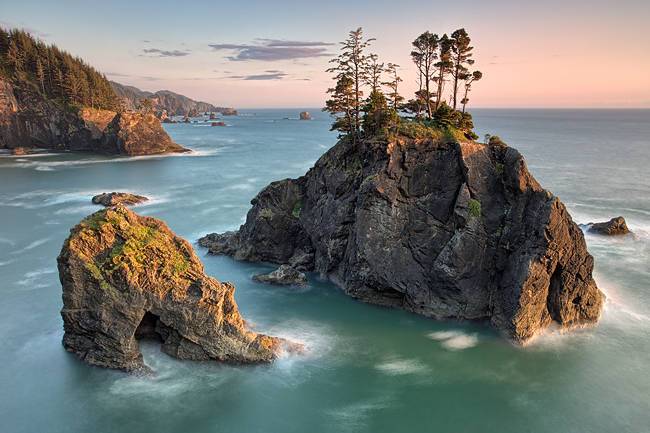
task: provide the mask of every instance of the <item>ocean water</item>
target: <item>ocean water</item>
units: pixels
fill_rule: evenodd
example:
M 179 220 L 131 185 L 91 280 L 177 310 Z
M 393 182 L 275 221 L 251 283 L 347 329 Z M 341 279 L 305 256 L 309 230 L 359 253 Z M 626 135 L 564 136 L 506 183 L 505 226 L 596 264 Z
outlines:
M 62 432 L 281 432 L 564 432 L 650 432 L 650 110 L 474 110 L 477 132 L 497 134 L 524 154 L 535 177 L 565 202 L 576 222 L 583 223 L 624 215 L 635 234 L 615 239 L 586 235 L 589 251 L 595 256 L 595 278 L 608 298 L 599 326 L 566 334 L 551 331 L 526 348 L 514 347 L 486 328 L 472 323 L 437 322 L 400 311 L 379 308 L 354 301 L 312 274 L 306 289 L 271 287 L 253 282 L 250 276 L 273 268 L 267 265 L 236 262 L 226 257 L 206 256 L 204 249 L 196 248 L 211 276 L 237 284 L 236 297 L 243 315 L 256 330 L 302 342 L 309 348 L 305 355 L 284 357 L 271 365 L 239 366 L 179 361 L 162 354 L 155 343 L 142 343 L 145 360 L 157 373 L 154 377 L 137 377 L 85 365 L 62 348 L 61 293 L 55 259 L 71 227 L 98 207 L 89 203 L 92 194 L 120 189 L 150 196 L 153 201 L 135 208 L 138 212 L 164 219 L 175 232 L 193 242 L 204 233 L 236 229 L 243 221 L 252 197 L 271 180 L 302 175 L 335 140 L 326 116 L 314 109 L 315 121 L 296 121 L 297 110 L 250 110 L 226 120 L 229 128 L 192 124 L 165 125 L 174 140 L 196 151 L 190 155 L 128 158 L 72 154 L 0 158 L 0 432 Z

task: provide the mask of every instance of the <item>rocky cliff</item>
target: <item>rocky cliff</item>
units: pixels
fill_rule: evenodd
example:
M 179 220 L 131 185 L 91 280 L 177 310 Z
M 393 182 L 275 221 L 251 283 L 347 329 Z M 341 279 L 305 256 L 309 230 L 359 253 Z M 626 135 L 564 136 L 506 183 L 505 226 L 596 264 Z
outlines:
M 204 273 L 203 267 L 188 242 L 174 235 L 164 223 L 153 218 L 140 216 L 121 205 L 92 214 L 71 230 L 58 258 L 58 268 L 63 291 L 64 346 L 89 364 L 131 371 L 145 368 L 138 344 L 140 338 L 152 338 L 160 341 L 163 352 L 180 359 L 207 360 L 242 363 L 268 362 L 274 359 L 282 348 L 283 340 L 255 333 L 247 329 L 234 300 L 234 285 L 222 283 Z
M 88 151 L 111 154 L 138 155 L 188 151 L 172 141 L 153 114 L 129 113 L 117 113 L 113 111 L 89 108 L 75 109 L 55 100 L 47 98 L 27 85 L 16 85 L 5 79 L 0 78 L 0 148 L 12 149 L 20 147 L 33 147 L 64 151 Z
M 583 235 L 560 200 L 542 188 L 529 172 L 522 156 L 514 149 L 501 144 L 490 145 L 452 140 L 414 140 L 401 138 L 392 142 L 363 142 L 354 146 L 345 138 L 327 152 L 304 177 L 273 182 L 255 197 L 245 223 L 237 232 L 208 235 L 198 241 L 212 253 L 233 255 L 236 259 L 290 264 L 299 269 L 315 271 L 328 278 L 353 297 L 376 304 L 401 308 L 437 319 L 486 320 L 517 343 L 524 343 L 553 322 L 564 328 L 595 323 L 599 317 L 604 297 L 592 278 L 593 258 L 587 251 Z
M 228 107 L 220 107 L 204 102 L 194 100 L 186 96 L 166 90 L 162 90 L 155 92 L 150 92 L 141 90 L 133 86 L 129 86 L 111 81 L 110 83 L 114 91 L 123 101 L 127 109 L 131 110 L 135 110 L 143 99 L 150 99 L 152 103 L 154 110 L 161 112 L 165 111 L 168 116 L 183 115 L 196 116 L 203 113 L 208 112 L 222 113 L 227 115 L 236 114 L 236 109 Z

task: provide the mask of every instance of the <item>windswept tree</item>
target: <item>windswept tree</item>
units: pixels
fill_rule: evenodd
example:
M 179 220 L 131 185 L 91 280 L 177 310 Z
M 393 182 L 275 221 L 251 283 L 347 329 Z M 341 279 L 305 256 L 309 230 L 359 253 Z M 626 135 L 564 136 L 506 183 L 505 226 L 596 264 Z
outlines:
M 462 113 L 465 113 L 466 109 L 466 106 L 469 101 L 468 95 L 473 83 L 480 80 L 483 76 L 482 72 L 478 71 L 475 71 L 470 74 L 467 74 L 463 77 L 465 81 L 464 86 L 464 96 L 461 101 L 462 105 Z
M 334 115 L 335 120 L 331 126 L 331 130 L 335 130 L 347 135 L 353 135 L 355 132 L 354 115 L 355 99 L 354 80 L 349 76 L 344 74 L 339 74 L 335 87 L 331 88 L 326 91 L 330 94 L 330 98 L 326 102 L 326 107 L 322 109 Z
M 474 64 L 474 60 L 471 58 L 473 47 L 470 46 L 471 40 L 464 27 L 453 32 L 451 36 L 451 41 L 452 59 L 453 65 L 451 69 L 451 74 L 453 77 L 453 81 L 452 106 L 454 110 L 457 108 L 457 99 L 459 82 L 467 76 L 469 69 L 468 67 Z
M 451 71 L 453 66 L 452 55 L 452 40 L 445 33 L 438 41 L 439 48 L 438 61 L 434 66 L 437 68 L 437 76 L 434 78 L 437 84 L 436 105 L 435 104 L 436 111 L 440 106 L 442 100 L 445 78 Z
M 403 81 L 401 77 L 398 74 L 399 65 L 391 63 L 388 63 L 386 70 L 388 77 L 388 81 L 381 83 L 388 88 L 387 95 L 390 101 L 392 109 L 397 112 L 404 98 L 400 95 L 399 90 L 399 83 Z
M 428 118 L 432 118 L 432 108 L 430 103 L 432 96 L 430 86 L 433 79 L 434 71 L 434 63 L 438 56 L 437 53 L 439 38 L 437 34 L 431 34 L 428 30 L 417 37 L 412 43 L 413 49 L 411 52 L 411 57 L 418 70 L 419 76 L 419 89 L 416 101 L 420 101 L 424 100 Z
M 381 80 L 382 73 L 385 72 L 385 64 L 378 61 L 378 54 L 371 54 L 367 56 L 366 73 L 365 80 L 366 78 L 366 83 L 370 88 L 371 92 L 378 91 L 380 90 Z
M 337 84 L 332 90 L 336 91 L 341 81 L 344 77 L 351 79 L 353 88 L 352 111 L 352 126 L 351 130 L 353 142 L 356 142 L 360 132 L 361 127 L 360 122 L 360 112 L 362 108 L 362 101 L 363 95 L 362 88 L 363 84 L 367 82 L 367 74 L 368 56 L 365 52 L 369 45 L 375 39 L 364 39 L 362 27 L 357 28 L 359 29 L 350 32 L 347 40 L 341 43 L 341 54 L 330 61 L 335 65 L 327 70 L 327 72 L 334 73 Z M 328 105 L 324 108 L 333 114 Z

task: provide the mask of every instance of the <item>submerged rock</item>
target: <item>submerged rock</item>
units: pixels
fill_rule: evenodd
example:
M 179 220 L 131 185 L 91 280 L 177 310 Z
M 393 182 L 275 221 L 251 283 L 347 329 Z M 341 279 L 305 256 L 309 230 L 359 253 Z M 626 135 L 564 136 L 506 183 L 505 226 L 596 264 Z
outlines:
M 502 144 L 488 145 L 450 140 L 429 141 L 400 139 L 393 142 L 360 142 L 355 146 L 345 138 L 322 156 L 307 174 L 299 178 L 273 182 L 255 197 L 245 223 L 237 232 L 206 236 L 198 242 L 214 254 L 227 254 L 241 260 L 287 263 L 301 263 L 301 269 L 319 272 L 354 297 L 372 303 L 401 308 L 436 319 L 488 320 L 515 342 L 524 343 L 553 322 L 565 328 L 595 323 L 599 318 L 604 298 L 592 278 L 593 258 L 587 251 L 582 231 L 572 220 L 562 202 L 540 186 L 529 172 L 519 152 Z
M 217 121 L 219 122 L 211 122 L 211 126 L 214 127 L 218 127 L 216 126 L 224 127 L 228 125 L 226 123 L 222 121 Z
M 630 233 L 625 220 L 622 216 L 621 216 L 610 219 L 608 222 L 590 223 L 588 231 L 591 232 L 603 235 L 622 235 Z
M 275 270 L 267 274 L 254 275 L 253 279 L 259 282 L 277 285 L 305 285 L 307 282 L 307 278 L 304 273 L 287 264 L 283 264 Z
M 71 230 L 58 258 L 59 277 L 63 288 L 63 297 L 64 347 L 89 364 L 131 371 L 146 368 L 138 344 L 139 338 L 154 338 L 160 341 L 164 352 L 179 359 L 210 360 L 239 363 L 271 362 L 278 355 L 284 340 L 255 333 L 247 329 L 233 297 L 235 287 L 229 283 L 222 283 L 204 273 L 203 267 L 188 242 L 174 235 L 164 223 L 154 218 L 139 216 L 121 205 L 92 214 Z
M 148 198 L 144 196 L 129 193 L 119 192 L 112 192 L 108 193 L 104 193 L 96 195 L 92 198 L 92 204 L 100 204 L 107 207 L 119 205 L 119 204 L 126 205 L 132 205 L 142 203 L 148 201 Z

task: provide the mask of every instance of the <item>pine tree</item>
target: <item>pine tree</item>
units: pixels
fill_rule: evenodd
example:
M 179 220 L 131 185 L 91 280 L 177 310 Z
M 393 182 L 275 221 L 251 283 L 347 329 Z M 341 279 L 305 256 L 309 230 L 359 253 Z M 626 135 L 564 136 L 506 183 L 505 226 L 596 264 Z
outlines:
M 464 86 L 465 90 L 463 99 L 461 100 L 462 106 L 462 113 L 465 113 L 466 109 L 466 105 L 469 101 L 468 94 L 471 89 L 472 83 L 481 79 L 483 76 L 482 72 L 478 71 L 475 71 L 470 74 L 466 74 L 464 78 L 465 82 Z
M 337 86 L 334 89 L 338 88 L 341 81 L 352 80 L 354 92 L 352 102 L 352 126 L 351 130 L 353 142 L 356 143 L 360 130 L 360 116 L 363 93 L 361 88 L 367 80 L 367 72 L 368 56 L 364 53 L 367 48 L 374 39 L 364 39 L 363 35 L 363 31 L 360 26 L 358 29 L 350 32 L 347 40 L 341 43 L 341 54 L 330 62 L 336 65 L 326 71 L 336 74 L 334 78 L 337 82 Z
M 468 67 L 475 63 L 471 57 L 473 48 L 470 44 L 471 40 L 465 29 L 461 28 L 453 32 L 451 36 L 452 46 L 453 67 L 451 71 L 453 78 L 453 109 L 457 109 L 457 104 L 458 84 L 467 74 L 469 70 Z
M 370 86 L 371 92 L 379 90 L 381 83 L 381 74 L 385 71 L 385 67 L 384 63 L 378 63 L 378 55 L 374 54 L 370 54 L 367 58 L 367 62 L 365 74 L 366 76 L 366 84 Z
M 399 83 L 403 81 L 401 77 L 398 74 L 399 65 L 391 63 L 388 63 L 386 70 L 389 76 L 389 80 L 381 84 L 385 85 L 389 90 L 387 95 L 391 102 L 392 109 L 397 112 L 399 109 L 401 104 L 404 99 L 399 93 Z
M 451 48 L 453 43 L 445 33 L 439 40 L 439 52 L 438 57 L 439 61 L 434 65 L 437 69 L 437 76 L 435 77 L 438 87 L 436 98 L 436 110 L 438 110 L 442 101 L 444 83 L 445 81 L 445 77 L 451 70 L 453 66 Z
M 437 51 L 439 40 L 438 34 L 431 34 L 428 30 L 416 38 L 412 43 L 414 48 L 411 52 L 411 57 L 413 61 L 418 69 L 420 80 L 420 86 L 419 93 L 417 100 L 419 101 L 424 100 L 426 104 L 427 116 L 430 120 L 432 116 L 432 108 L 429 102 L 432 96 L 430 86 L 433 79 L 434 70 L 433 66 L 437 56 Z
M 40 85 L 41 91 L 44 95 L 45 93 L 45 70 L 43 66 L 42 62 L 40 58 L 36 58 L 35 73 L 38 81 Z
M 354 119 L 355 97 L 356 95 L 354 85 L 354 81 L 349 75 L 341 74 L 338 78 L 335 87 L 331 88 L 327 91 L 332 97 L 326 101 L 326 107 L 322 109 L 334 115 L 335 120 L 332 125 L 330 130 L 336 130 L 341 132 L 346 135 L 350 135 L 354 138 L 356 132 Z

